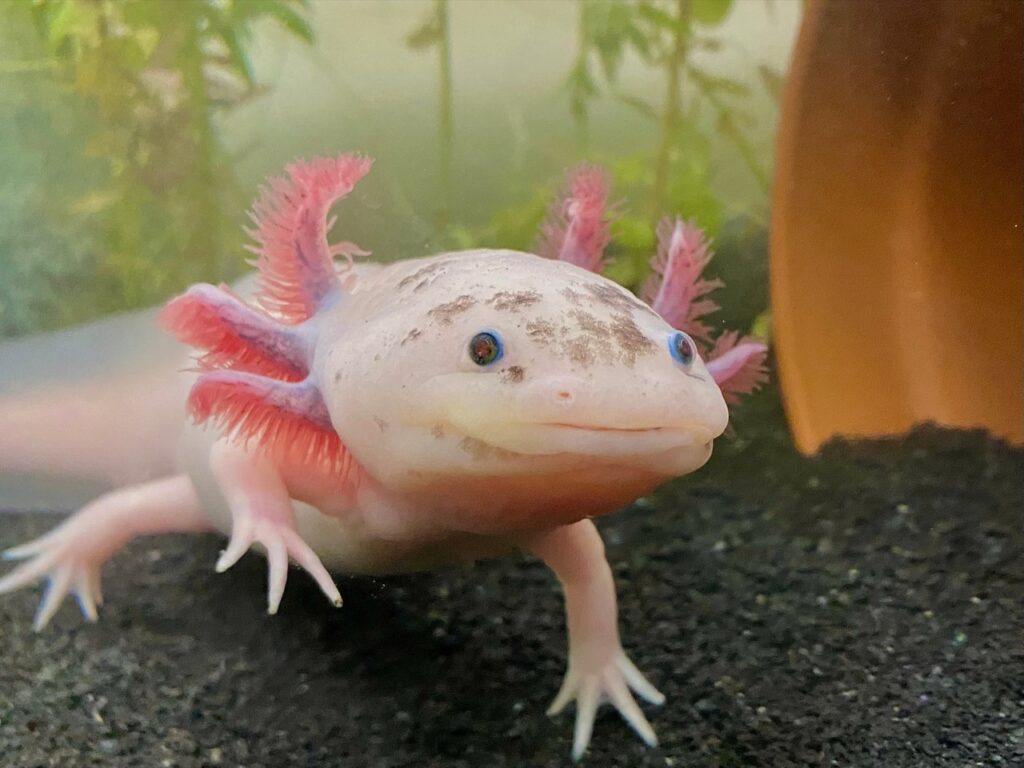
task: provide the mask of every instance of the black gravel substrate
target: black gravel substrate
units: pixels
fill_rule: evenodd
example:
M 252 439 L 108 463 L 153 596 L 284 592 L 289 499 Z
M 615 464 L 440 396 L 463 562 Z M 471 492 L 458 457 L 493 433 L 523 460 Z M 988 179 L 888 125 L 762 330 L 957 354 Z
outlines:
M 921 427 L 906 439 L 829 445 L 816 459 L 799 458 L 789 448 L 773 398 L 763 394 L 740 413 L 737 438 L 723 442 L 710 466 L 601 523 L 619 585 L 624 643 L 636 662 L 669 698 L 662 708 L 646 708 L 662 744 L 648 751 L 609 708 L 602 709 L 584 765 L 709 767 L 862 766 L 1024 766 L 1024 453 L 979 433 Z M 570 765 L 571 714 L 550 720 L 543 713 L 562 678 L 565 646 L 561 598 L 554 580 L 537 562 L 507 560 L 447 572 L 383 580 L 341 579 L 346 606 L 333 610 L 302 573 L 293 572 L 280 616 L 264 615 L 264 564 L 254 555 L 223 576 L 211 571 L 221 543 L 217 538 L 170 536 L 136 542 L 104 569 L 106 603 L 99 625 L 84 624 L 69 604 L 45 633 L 34 635 L 29 625 L 39 594 L 27 590 L 0 600 L 0 767 L 93 766 L 289 768 Z M 55 516 L 0 515 L 0 546 L 14 545 L 53 526 Z

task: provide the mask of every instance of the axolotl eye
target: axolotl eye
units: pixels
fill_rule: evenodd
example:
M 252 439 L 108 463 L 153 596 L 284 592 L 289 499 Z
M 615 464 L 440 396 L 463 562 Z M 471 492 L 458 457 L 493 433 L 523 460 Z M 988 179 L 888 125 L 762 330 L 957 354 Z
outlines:
M 469 343 L 468 350 L 471 360 L 479 366 L 487 366 L 499 360 L 503 355 L 503 345 L 499 335 L 494 331 L 482 331 L 473 336 Z
M 692 338 L 684 332 L 679 331 L 675 331 L 668 336 L 668 345 L 669 351 L 673 359 L 686 368 L 691 366 L 696 357 L 696 346 Z

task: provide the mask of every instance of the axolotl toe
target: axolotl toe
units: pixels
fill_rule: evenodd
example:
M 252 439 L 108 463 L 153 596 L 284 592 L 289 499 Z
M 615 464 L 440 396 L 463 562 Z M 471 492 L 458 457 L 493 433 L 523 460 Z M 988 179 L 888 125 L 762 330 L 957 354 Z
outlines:
M 94 501 L 48 535 L 7 554 L 27 560 L 0 581 L 0 593 L 48 575 L 51 582 L 36 619 L 44 626 L 67 593 L 74 592 L 89 619 L 97 616 L 100 564 L 133 536 L 175 530 L 220 530 L 230 537 L 216 570 L 228 568 L 254 545 L 268 557 L 268 609 L 277 611 L 291 560 L 310 573 L 335 605 L 342 600 L 328 570 L 377 574 L 417 570 L 521 549 L 549 565 L 564 589 L 569 640 L 567 674 L 549 712 L 576 702 L 574 757 L 584 754 L 600 701 L 609 700 L 649 745 L 656 735 L 632 694 L 657 704 L 664 698 L 627 657 L 620 643 L 614 582 L 593 518 L 621 507 L 665 481 L 703 466 L 729 417 L 722 391 L 691 338 L 631 293 L 572 259 L 559 260 L 511 250 L 472 250 L 392 263 L 351 267 L 352 243 L 327 243 L 327 210 L 369 170 L 369 161 L 358 154 L 291 165 L 286 176 L 272 182 L 254 209 L 260 287 L 252 301 L 224 287 L 197 285 L 167 304 L 163 324 L 199 352 L 197 371 L 182 374 L 182 421 L 180 466 L 165 476 L 114 491 Z M 568 210 L 567 252 L 605 247 L 576 209 Z

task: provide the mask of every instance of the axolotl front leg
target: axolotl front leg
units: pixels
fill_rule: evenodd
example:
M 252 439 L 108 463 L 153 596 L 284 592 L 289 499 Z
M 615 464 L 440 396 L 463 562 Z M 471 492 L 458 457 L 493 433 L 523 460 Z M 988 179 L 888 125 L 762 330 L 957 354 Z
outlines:
M 137 536 L 176 532 L 187 533 L 215 530 L 189 476 L 181 474 L 112 491 L 92 501 L 52 531 L 35 540 L 4 552 L 5 559 L 26 561 L 0 579 L 0 595 L 15 590 L 44 578 L 49 582 L 34 621 L 37 631 L 46 626 L 68 594 L 74 594 L 86 618 L 95 622 L 102 597 L 99 574 L 105 561 Z M 231 537 L 215 568 L 220 573 L 233 565 L 254 544 L 266 551 L 268 566 L 268 611 L 275 614 L 284 592 L 290 559 L 308 572 L 335 606 L 341 606 L 341 597 L 334 582 L 316 554 L 296 532 L 292 502 L 276 467 L 268 460 L 220 438 L 204 456 L 219 494 L 230 511 Z
M 75 594 L 84 615 L 93 622 L 97 617 L 97 606 L 101 603 L 100 572 L 103 562 L 136 536 L 173 532 L 198 532 L 212 529 L 204 515 L 190 479 L 184 473 L 110 492 L 94 500 L 52 531 L 33 541 L 6 551 L 4 558 L 26 560 L 0 580 L 0 594 L 15 590 L 45 577 L 49 582 L 35 619 L 34 628 L 39 631 L 49 622 L 69 592 Z
M 562 686 L 548 711 L 549 715 L 557 714 L 571 701 L 576 701 L 576 719 L 572 755 L 577 761 L 583 754 L 589 742 L 597 710 L 603 699 L 608 699 L 648 745 L 654 746 L 657 741 L 654 731 L 630 693 L 630 688 L 649 702 L 661 705 L 665 697 L 641 674 L 622 649 L 618 628 L 617 605 L 614 582 L 599 533 L 591 520 L 584 520 L 530 537 L 523 544 L 525 549 L 539 557 L 552 569 L 564 590 L 569 644 L 568 667 Z

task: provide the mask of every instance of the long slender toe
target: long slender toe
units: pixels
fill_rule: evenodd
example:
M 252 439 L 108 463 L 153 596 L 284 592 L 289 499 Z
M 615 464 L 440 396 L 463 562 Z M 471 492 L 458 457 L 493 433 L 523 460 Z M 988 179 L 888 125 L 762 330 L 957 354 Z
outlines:
M 96 622 L 98 618 L 97 601 L 95 592 L 93 591 L 94 581 L 89 570 L 79 574 L 75 581 L 74 590 L 81 612 L 86 619 L 91 622 Z
M 605 688 L 610 700 L 626 721 L 644 741 L 647 745 L 652 747 L 657 745 L 657 738 L 652 726 L 642 712 L 630 693 L 627 685 L 623 679 L 614 674 L 606 675 Z
M 600 680 L 596 677 L 588 677 L 582 685 L 576 705 L 577 707 L 572 754 L 573 760 L 577 761 L 581 759 L 589 743 L 592 733 L 600 696 Z
M 10 592 L 32 583 L 52 569 L 57 560 L 57 556 L 51 553 L 37 556 L 33 559 L 23 563 L 6 575 L 0 581 L 0 594 Z
M 573 698 L 576 691 L 577 683 L 574 677 L 567 675 L 563 681 L 562 685 L 548 709 L 546 715 L 551 716 L 559 714 Z
M 223 573 L 237 563 L 240 558 L 247 552 L 253 541 L 253 524 L 251 520 L 244 518 L 233 522 L 232 531 L 228 545 L 219 557 L 215 567 L 216 573 Z
M 651 684 L 633 663 L 624 653 L 620 653 L 616 661 L 616 665 L 630 687 L 642 698 L 651 703 L 657 705 L 665 704 L 665 696 Z
M 273 537 L 263 543 L 266 549 L 268 564 L 268 613 L 272 615 L 277 613 L 286 586 L 288 571 L 288 554 L 283 540 L 277 537 Z
M 312 576 L 328 599 L 337 607 L 342 607 L 342 597 L 336 585 L 320 559 L 295 531 L 288 529 L 284 535 L 285 543 L 292 558 L 295 562 Z
M 72 580 L 72 572 L 69 566 L 61 566 L 53 574 L 46 589 L 44 596 L 40 604 L 33 624 L 34 630 L 38 632 L 45 628 L 57 611 L 68 593 Z

